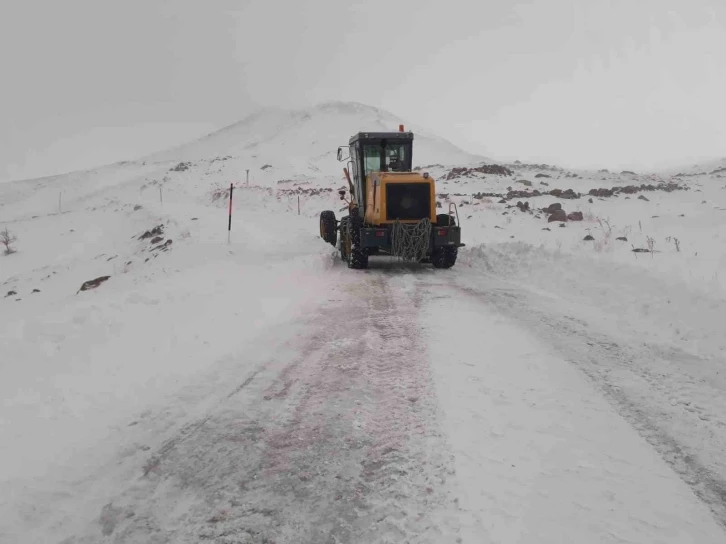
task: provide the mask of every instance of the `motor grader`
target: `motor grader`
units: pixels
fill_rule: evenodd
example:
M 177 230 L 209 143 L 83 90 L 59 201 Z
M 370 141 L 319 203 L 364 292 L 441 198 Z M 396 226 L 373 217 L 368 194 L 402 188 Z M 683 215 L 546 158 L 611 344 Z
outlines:
M 339 190 L 340 198 L 347 203 L 347 214 L 338 221 L 332 209 L 320 213 L 320 236 L 339 250 L 341 259 L 352 269 L 366 269 L 371 255 L 387 255 L 414 262 L 430 263 L 436 268 L 450 268 L 455 264 L 459 247 L 463 246 L 456 205 L 451 203 L 447 214 L 437 214 L 434 179 L 428 174 L 412 170 L 413 134 L 401 125 L 398 132 L 359 132 L 350 138 L 348 146 L 339 146 L 337 153 L 338 162 L 347 161 L 343 171 L 348 183 L 348 198 L 345 189 Z

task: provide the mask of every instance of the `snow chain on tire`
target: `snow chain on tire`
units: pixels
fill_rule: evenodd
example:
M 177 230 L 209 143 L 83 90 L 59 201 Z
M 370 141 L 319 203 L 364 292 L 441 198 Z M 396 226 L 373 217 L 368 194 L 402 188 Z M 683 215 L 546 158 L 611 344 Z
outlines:
M 341 260 L 347 262 L 346 242 L 348 234 L 348 228 L 349 216 L 341 217 L 340 226 L 340 233 L 339 248 Z
M 406 261 L 420 262 L 427 255 L 430 241 L 432 225 L 427 217 L 415 224 L 404 224 L 399 221 L 392 223 L 391 235 L 392 255 Z
M 354 210 L 349 217 L 346 225 L 351 242 L 351 252 L 347 257 L 348 267 L 354 269 L 366 269 L 368 266 L 368 254 L 366 250 L 361 248 L 360 231 L 363 224 L 363 220 L 358 214 L 357 210 Z

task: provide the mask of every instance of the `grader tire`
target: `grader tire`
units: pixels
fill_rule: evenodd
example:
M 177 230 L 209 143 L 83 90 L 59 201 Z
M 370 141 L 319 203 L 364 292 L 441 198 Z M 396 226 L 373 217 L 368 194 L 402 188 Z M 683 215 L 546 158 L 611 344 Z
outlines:
M 340 238 L 339 249 L 341 261 L 342 260 L 347 263 L 348 259 L 347 255 L 349 251 L 347 243 L 347 227 L 349 220 L 349 216 L 344 216 L 340 221 Z
M 352 269 L 368 269 L 368 257 L 367 253 L 363 250 L 357 248 L 353 248 L 350 257 L 348 261 L 348 267 Z
M 348 267 L 352 269 L 367 269 L 369 260 L 367 251 L 361 247 L 360 230 L 363 224 L 362 218 L 356 214 L 349 216 L 349 220 L 346 226 L 347 238 L 349 241 L 350 252 L 347 256 Z
M 431 262 L 435 268 L 446 269 L 451 268 L 456 262 L 458 255 L 458 247 L 454 246 L 446 246 L 435 249 L 431 257 Z M 438 226 L 456 226 L 455 218 L 447 214 L 438 214 L 436 218 Z
M 335 247 L 337 242 L 337 225 L 334 211 L 321 211 L 320 218 L 320 235 L 323 240 Z
M 458 255 L 458 247 L 454 246 L 446 247 L 445 262 L 446 268 L 450 268 L 454 266 L 456 262 Z
M 456 262 L 458 254 L 458 248 L 455 246 L 446 246 L 435 249 L 431 257 L 431 262 L 434 268 L 445 269 L 453 267 Z

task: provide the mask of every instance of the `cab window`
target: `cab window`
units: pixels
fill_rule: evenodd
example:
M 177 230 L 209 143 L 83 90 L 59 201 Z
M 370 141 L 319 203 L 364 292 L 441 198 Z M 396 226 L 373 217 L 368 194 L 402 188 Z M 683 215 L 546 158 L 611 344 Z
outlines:
M 377 171 L 381 171 L 380 150 L 380 146 L 375 146 L 369 145 L 364 147 L 364 175 L 368 176 L 370 172 Z
M 385 162 L 387 171 L 406 171 L 406 148 L 405 144 L 388 144 L 385 149 Z

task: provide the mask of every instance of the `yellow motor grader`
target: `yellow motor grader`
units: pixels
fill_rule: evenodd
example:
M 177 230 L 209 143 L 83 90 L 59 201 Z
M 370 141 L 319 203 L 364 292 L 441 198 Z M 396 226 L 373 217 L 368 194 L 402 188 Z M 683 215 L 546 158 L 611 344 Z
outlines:
M 348 203 L 348 214 L 337 220 L 334 211 L 327 210 L 320 213 L 320 236 L 327 242 L 339 249 L 341 258 L 353 269 L 366 269 L 371 255 L 389 255 L 409 261 L 430 263 L 437 268 L 450 268 L 455 264 L 459 247 L 463 246 L 456 205 L 451 202 L 448 214 L 436 214 L 435 181 L 428 173 L 413 172 L 412 167 L 413 133 L 404 131 L 402 124 L 397 132 L 359 132 L 350 138 L 349 145 L 338 147 L 337 160 L 348 162 L 343 170 L 348 182 L 350 195 L 347 199 L 345 189 L 340 191 L 340 198 Z

